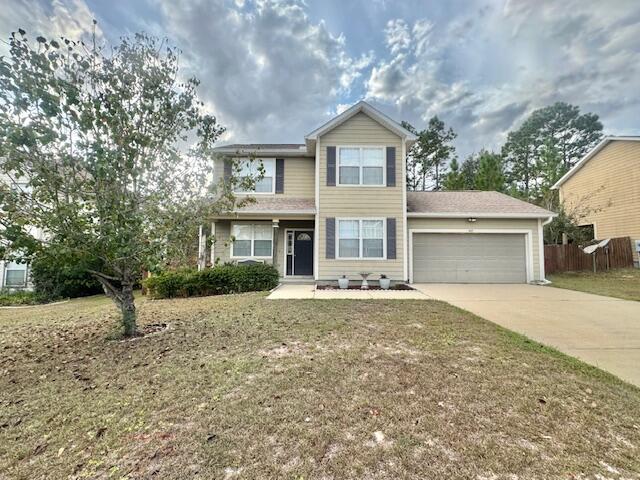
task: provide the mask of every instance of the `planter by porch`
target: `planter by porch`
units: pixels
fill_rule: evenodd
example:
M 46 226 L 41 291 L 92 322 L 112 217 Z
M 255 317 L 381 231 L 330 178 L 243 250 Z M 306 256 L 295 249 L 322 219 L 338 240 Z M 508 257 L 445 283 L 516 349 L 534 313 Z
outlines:
M 340 289 L 347 289 L 349 285 L 349 279 L 345 277 L 343 277 L 338 279 L 338 284 Z
M 390 279 L 385 277 L 381 277 L 379 280 L 379 284 L 382 289 L 384 290 L 388 290 L 390 287 Z

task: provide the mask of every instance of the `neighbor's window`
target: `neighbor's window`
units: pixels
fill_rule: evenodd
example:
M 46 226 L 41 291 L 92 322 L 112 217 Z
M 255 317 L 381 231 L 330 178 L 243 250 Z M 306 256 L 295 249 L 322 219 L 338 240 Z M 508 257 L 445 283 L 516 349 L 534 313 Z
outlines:
M 27 264 L 24 263 L 8 262 L 5 269 L 5 287 L 22 287 L 26 286 L 27 278 Z
M 373 220 L 357 219 L 347 219 L 343 220 L 338 220 L 338 258 L 384 258 L 384 221 L 377 219 Z
M 249 178 L 254 179 L 260 176 L 261 172 L 261 164 L 264 170 L 264 176 L 256 181 L 253 189 L 249 190 L 242 189 L 242 185 L 238 185 L 234 188 L 235 193 L 260 194 L 270 194 L 275 193 L 275 159 L 248 159 L 240 161 L 238 176 L 242 178 Z
M 338 160 L 339 180 L 339 185 L 368 185 L 375 186 L 384 185 L 385 168 L 384 155 L 384 149 L 379 147 L 340 147 Z
M 234 224 L 232 228 L 232 235 L 234 239 L 232 245 L 232 257 L 272 257 L 272 246 L 273 238 L 271 224 Z

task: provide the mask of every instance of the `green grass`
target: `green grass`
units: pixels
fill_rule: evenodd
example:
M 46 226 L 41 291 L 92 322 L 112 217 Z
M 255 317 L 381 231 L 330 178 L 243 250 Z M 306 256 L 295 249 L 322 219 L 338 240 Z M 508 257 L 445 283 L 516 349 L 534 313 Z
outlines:
M 630 300 L 640 301 L 640 269 L 619 269 L 606 272 L 571 272 L 549 275 L 548 279 L 552 281 L 552 286 L 562 288 Z
M 608 374 L 439 301 L 267 301 L 262 293 L 230 296 L 139 302 L 140 325 L 165 322 L 170 326 L 166 331 L 129 341 L 112 340 L 117 313 L 108 300 L 96 296 L 63 304 L 0 312 L 0 478 L 200 479 L 489 478 L 633 478 L 640 469 L 640 391 Z

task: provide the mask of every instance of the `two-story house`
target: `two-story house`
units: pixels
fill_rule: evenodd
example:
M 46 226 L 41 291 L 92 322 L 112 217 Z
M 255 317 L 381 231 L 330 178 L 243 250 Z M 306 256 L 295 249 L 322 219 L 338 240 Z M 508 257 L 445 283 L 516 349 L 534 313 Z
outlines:
M 640 257 L 638 253 L 640 246 L 640 136 L 627 136 L 621 137 L 607 136 L 587 154 L 552 187 L 559 190 L 560 199 L 569 211 L 577 212 L 582 226 L 589 229 L 595 239 L 630 236 L 636 266 L 640 266 Z
M 206 256 L 212 262 L 258 260 L 275 264 L 283 277 L 329 282 L 344 275 L 357 280 L 362 272 L 370 273 L 373 280 L 382 274 L 397 282 L 519 283 L 544 280 L 543 242 L 542 237 L 543 225 L 554 213 L 496 192 L 408 192 L 406 186 L 406 154 L 416 139 L 412 133 L 365 102 L 359 102 L 306 136 L 304 144 L 252 144 L 218 147 L 215 169 L 220 182 L 230 177 L 232 164 L 240 163 L 244 175 L 252 174 L 258 160 L 263 165 L 264 174 L 251 192 L 236 193 L 255 197 L 254 202 L 215 218 L 210 228 L 215 241 Z

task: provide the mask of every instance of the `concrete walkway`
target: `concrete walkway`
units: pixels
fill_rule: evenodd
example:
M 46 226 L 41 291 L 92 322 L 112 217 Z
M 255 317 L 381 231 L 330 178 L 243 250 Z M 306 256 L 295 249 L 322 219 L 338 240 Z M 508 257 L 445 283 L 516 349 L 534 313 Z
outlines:
M 314 285 L 282 284 L 273 291 L 267 298 L 272 300 L 283 299 L 343 299 L 407 299 L 428 300 L 429 298 L 418 290 L 389 290 L 385 291 L 379 290 L 316 290 Z
M 610 372 L 631 383 L 640 386 L 640 302 L 629 301 L 550 287 L 522 285 L 418 284 L 413 286 L 429 297 L 450 303 L 549 346 Z

